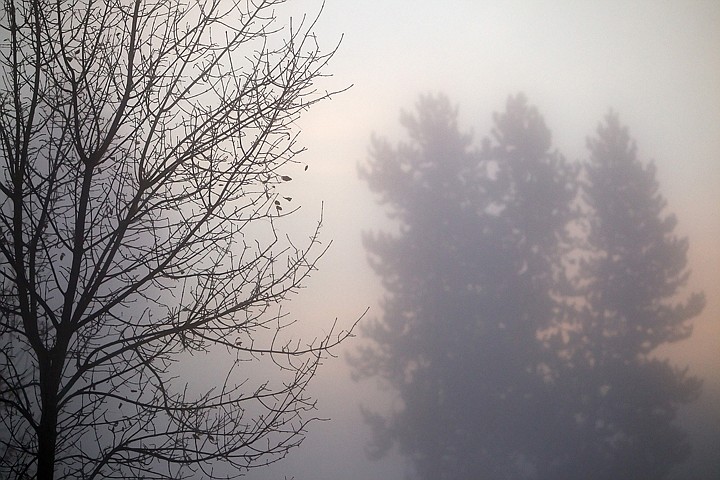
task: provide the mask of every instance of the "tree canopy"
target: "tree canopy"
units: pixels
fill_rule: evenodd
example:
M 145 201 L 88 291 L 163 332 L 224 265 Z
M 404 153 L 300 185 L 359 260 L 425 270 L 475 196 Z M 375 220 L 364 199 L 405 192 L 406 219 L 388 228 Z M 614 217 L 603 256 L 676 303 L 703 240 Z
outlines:
M 561 374 L 563 386 L 571 393 L 567 398 L 574 401 L 570 409 L 576 417 L 575 429 L 568 439 L 568 464 L 562 468 L 567 479 L 581 474 L 586 478 L 665 478 L 673 466 L 687 459 L 690 450 L 684 432 L 673 423 L 678 407 L 697 398 L 701 382 L 686 371 L 652 355 L 657 347 L 689 337 L 692 329 L 689 321 L 704 308 L 704 296 L 696 292 L 683 301 L 679 298 L 690 272 L 687 268 L 688 240 L 675 235 L 676 216 L 667 213 L 665 200 L 660 193 L 654 163 L 643 164 L 637 157 L 635 145 L 615 114 L 611 113 L 598 128 L 596 136 L 588 140 L 590 157 L 586 164 L 582 191 L 588 228 L 586 256 L 580 265 L 579 277 L 582 306 L 569 328 L 571 337 L 567 343 L 565 371 Z
M 673 238 L 674 221 L 664 217 L 653 169 L 632 162 L 648 186 L 617 166 L 623 164 L 622 150 L 599 141 L 590 141 L 592 159 L 585 171 L 552 148 L 551 135 L 538 111 L 521 95 L 509 98 L 505 111 L 494 115 L 494 128 L 479 148 L 458 127 L 456 109 L 442 96 L 421 97 L 415 114 L 403 114 L 401 119 L 410 140 L 395 147 L 380 138 L 373 141 L 369 163 L 360 173 L 398 221 L 399 233 L 370 233 L 364 238 L 371 264 L 386 285 L 382 316 L 362 329 L 368 344 L 352 359 L 355 376 L 383 378 L 402 400 L 396 410 L 365 412 L 374 432 L 374 453 L 380 455 L 394 444 L 411 460 L 417 478 L 437 480 L 444 478 L 642 478 L 644 474 L 660 479 L 669 466 L 684 459 L 682 450 L 653 465 L 648 457 L 682 445 L 682 437 L 672 423 L 678 404 L 692 400 L 698 382 L 666 363 L 648 357 L 655 347 L 688 336 L 687 322 L 702 309 L 701 296 L 692 297 L 686 307 L 671 303 L 685 279 L 685 241 Z M 603 258 L 616 258 L 598 238 L 624 236 L 628 239 L 625 283 L 604 276 Z M 624 370 L 612 371 L 636 379 L 623 387 L 607 384 L 606 367 L 594 355 L 625 358 Z M 605 195 L 627 205 L 608 207 L 631 216 L 640 209 L 641 220 L 604 217 Z M 619 313 L 603 288 L 636 296 L 626 300 L 626 310 Z M 642 407 L 632 419 L 606 417 L 606 408 L 618 413 L 635 401 Z M 613 445 L 620 433 L 647 443 L 634 450 Z M 659 276 L 635 292 L 634 285 L 645 275 Z M 598 179 L 610 175 L 612 187 L 627 193 L 623 198 Z M 623 321 L 626 328 L 607 341 L 607 333 Z M 647 392 L 637 393 L 632 385 L 653 385 Z M 610 405 L 595 410 L 587 405 L 598 400 Z M 633 452 L 642 453 L 646 459 L 629 460 Z M 637 246 L 637 234 L 646 241 Z

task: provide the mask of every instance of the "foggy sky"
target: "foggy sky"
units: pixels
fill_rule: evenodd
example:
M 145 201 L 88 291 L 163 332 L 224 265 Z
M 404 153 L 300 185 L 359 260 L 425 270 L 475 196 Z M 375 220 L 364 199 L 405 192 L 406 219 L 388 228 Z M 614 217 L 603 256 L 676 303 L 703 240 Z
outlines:
M 334 75 L 321 83 L 321 88 L 338 89 L 353 84 L 349 91 L 313 108 L 299 123 L 303 131 L 300 140 L 309 149 L 301 159 L 311 166 L 290 188 L 303 209 L 293 224 L 309 232 L 324 203 L 324 239 L 334 243 L 305 290 L 289 305 L 295 316 L 320 327 L 337 318 L 347 326 L 369 306 L 369 317 L 382 315 L 377 303 L 383 289 L 367 264 L 360 233 L 393 228 L 356 170 L 365 161 L 371 134 L 381 135 L 394 144 L 404 138 L 398 121 L 400 110 L 410 111 L 421 93 L 443 92 L 459 107 L 462 130 L 472 128 L 477 142 L 490 131 L 492 112 L 501 110 L 508 96 L 522 91 L 545 118 L 556 147 L 571 160 L 587 158 L 586 139 L 611 107 L 636 139 L 640 159 L 655 159 L 661 191 L 680 223 L 675 232 L 690 239 L 689 261 L 692 271 L 688 291 L 704 290 L 708 301 L 690 339 L 664 350 L 678 365 L 689 365 L 692 373 L 705 378 L 704 395 L 686 415 L 689 429 L 703 423 L 717 435 L 720 424 L 720 196 L 720 6 L 718 2 L 599 1 L 507 2 L 389 0 L 381 3 L 328 0 L 316 30 L 319 44 L 329 49 L 343 36 L 341 47 L 326 72 Z M 404 470 L 396 455 L 376 464 L 366 460 L 362 451 L 370 432 L 362 423 L 358 405 L 390 400 L 373 382 L 353 383 L 343 357 L 329 360 L 315 382 L 320 417 L 332 417 L 332 421 L 311 426 L 306 443 L 280 464 L 251 473 L 248 478 L 344 479 L 401 478 Z M 292 7 L 295 12 L 317 12 L 319 1 L 299 0 Z M 709 457 L 707 445 L 699 444 L 698 455 Z M 715 459 L 713 474 L 720 474 L 720 460 Z

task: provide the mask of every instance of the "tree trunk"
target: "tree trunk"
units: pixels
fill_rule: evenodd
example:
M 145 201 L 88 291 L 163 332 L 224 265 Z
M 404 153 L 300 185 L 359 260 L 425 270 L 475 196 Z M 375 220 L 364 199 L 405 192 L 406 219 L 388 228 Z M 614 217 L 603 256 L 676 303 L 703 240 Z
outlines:
M 37 430 L 38 441 L 37 472 L 37 480 L 54 480 L 55 459 L 57 440 L 58 402 L 59 372 L 63 369 L 50 359 L 45 361 L 41 361 L 41 377 L 40 381 L 42 408 L 40 423 Z

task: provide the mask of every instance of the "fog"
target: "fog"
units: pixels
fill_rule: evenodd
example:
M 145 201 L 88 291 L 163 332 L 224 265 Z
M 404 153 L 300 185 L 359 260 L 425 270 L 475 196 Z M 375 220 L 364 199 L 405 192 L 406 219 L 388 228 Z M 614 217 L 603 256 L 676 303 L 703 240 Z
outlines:
M 353 84 L 350 90 L 314 107 L 299 122 L 308 171 L 298 172 L 288 192 L 303 208 L 289 225 L 300 233 L 310 232 L 322 212 L 324 239 L 333 244 L 304 290 L 287 306 L 312 331 L 329 327 L 335 318 L 346 327 L 370 308 L 360 325 L 384 318 L 387 292 L 371 265 L 362 239 L 372 232 L 400 232 L 398 221 L 386 215 L 393 205 L 379 203 L 382 194 L 373 193 L 358 169 L 372 169 L 372 136 L 385 139 L 392 150 L 411 139 L 400 121 L 402 112 L 417 116 L 420 95 L 445 95 L 457 112 L 457 130 L 473 134 L 467 151 L 480 153 L 482 140 L 495 128 L 493 113 L 506 111 L 508 98 L 523 92 L 529 106 L 536 108 L 551 135 L 552 145 L 569 163 L 588 160 L 587 138 L 596 137 L 598 126 L 612 109 L 637 145 L 637 158 L 645 165 L 654 160 L 659 191 L 678 220 L 674 233 L 689 240 L 687 259 L 691 274 L 677 301 L 683 301 L 693 292 L 705 292 L 706 305 L 690 322 L 694 329 L 690 338 L 653 349 L 652 358 L 665 358 L 704 381 L 700 398 L 681 407 L 676 421 L 688 434 L 693 453 L 668 478 L 720 478 L 720 459 L 712 447 L 720 442 L 720 238 L 720 21 L 720 4 L 711 2 L 481 2 L 456 0 L 451 2 L 392 0 L 380 3 L 327 0 L 316 29 L 318 41 L 328 49 L 343 39 L 320 87 L 330 90 Z M 280 463 L 248 473 L 248 479 L 400 479 L 414 474 L 412 462 L 395 447 L 377 461 L 366 456 L 374 436 L 360 409 L 385 413 L 405 407 L 398 394 L 389 384 L 371 376 L 354 382 L 348 358 L 369 341 L 359 328 L 357 338 L 347 342 L 337 358 L 328 359 L 315 380 L 312 393 L 318 400 L 318 416 L 332 420 L 311 424 L 305 442 Z M 302 0 L 292 6 L 298 12 L 318 12 L 321 2 Z M 471 425 L 483 425 L 482 410 L 467 414 Z M 517 427 L 509 438 L 527 440 L 534 432 L 523 433 Z

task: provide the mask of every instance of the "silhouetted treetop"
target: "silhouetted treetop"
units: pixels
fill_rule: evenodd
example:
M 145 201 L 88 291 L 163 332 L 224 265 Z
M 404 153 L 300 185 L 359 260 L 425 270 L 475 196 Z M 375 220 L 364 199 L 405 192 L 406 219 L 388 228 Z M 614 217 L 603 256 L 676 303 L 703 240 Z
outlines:
M 556 464 L 559 478 L 666 478 L 674 466 L 688 458 L 689 448 L 685 434 L 674 422 L 678 407 L 697 398 L 701 383 L 682 369 L 653 356 L 656 347 L 687 338 L 691 331 L 689 320 L 700 313 L 704 305 L 703 294 L 693 294 L 684 302 L 679 300 L 687 275 L 687 240 L 674 235 L 675 217 L 666 212 L 666 202 L 660 193 L 653 163 L 644 164 L 638 159 L 634 142 L 615 114 L 610 113 L 598 128 L 597 136 L 588 140 L 590 157 L 586 164 L 582 183 L 584 220 L 587 226 L 583 258 L 576 279 L 581 300 L 576 313 L 566 325 L 564 347 L 558 344 L 558 353 L 564 359 L 555 384 L 563 400 L 562 405 L 573 421 L 568 429 L 564 459 Z
M 519 433 L 541 418 L 540 412 L 548 407 L 541 366 L 549 361 L 537 339 L 538 331 L 552 322 L 558 305 L 552 296 L 553 282 L 561 273 L 560 257 L 573 211 L 570 204 L 576 194 L 573 179 L 576 170 L 549 146 L 550 134 L 536 110 L 521 95 L 509 98 L 506 111 L 495 116 L 496 128 L 480 150 L 473 148 L 469 136 L 458 131 L 455 111 L 444 97 L 422 97 L 416 117 L 402 116 L 412 142 L 394 148 L 375 139 L 368 170 L 362 173 L 402 222 L 399 235 L 369 235 L 364 239 L 374 267 L 384 280 L 388 294 L 384 304 L 384 317 L 364 329 L 373 345 L 355 360 L 358 375 L 380 375 L 398 390 L 404 407 L 388 416 L 370 414 L 379 447 L 394 441 L 413 459 L 421 478 L 466 478 L 488 469 L 515 471 L 514 458 L 519 455 L 533 456 L 540 447 L 541 438 Z M 481 444 L 484 454 L 475 450 Z
M 691 332 L 690 319 L 698 315 L 704 307 L 704 296 L 699 293 L 692 294 L 684 303 L 677 300 L 690 274 L 687 266 L 688 240 L 674 234 L 678 219 L 666 210 L 666 201 L 660 193 L 654 163 L 643 164 L 636 158 L 636 147 L 626 128 L 622 127 L 616 114 L 610 114 L 598 129 L 597 137 L 588 141 L 591 156 L 586 167 L 587 180 L 583 189 L 583 198 L 591 210 L 589 242 L 597 256 L 584 267 L 589 282 L 587 299 L 593 309 L 607 313 L 616 321 L 603 323 L 604 337 L 623 342 L 623 351 L 628 360 L 637 355 L 646 355 L 662 344 L 687 338 Z
M 386 287 L 382 316 L 362 328 L 368 343 L 352 361 L 356 377 L 381 377 L 401 399 L 391 411 L 365 411 L 374 433 L 374 454 L 380 455 L 396 444 L 414 466 L 414 476 L 423 479 L 573 479 L 662 478 L 689 453 L 683 432 L 673 424 L 678 406 L 696 398 L 700 383 L 670 363 L 651 357 L 657 347 L 689 336 L 689 321 L 703 309 L 703 295 L 693 294 L 685 301 L 678 300 L 687 277 L 687 241 L 673 234 L 676 223 L 659 192 L 653 164 L 646 167 L 636 158 L 634 143 L 612 114 L 588 143 L 591 156 L 583 171 L 552 148 L 551 135 L 541 115 L 521 94 L 508 99 L 505 110 L 494 115 L 494 128 L 478 150 L 457 125 L 457 110 L 442 96 L 421 97 L 415 114 L 401 116 L 410 140 L 395 146 L 374 138 L 369 163 L 360 173 L 400 222 L 397 233 L 367 233 L 364 238 L 370 261 Z

